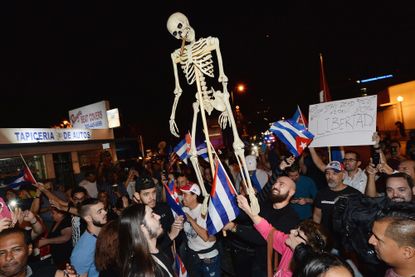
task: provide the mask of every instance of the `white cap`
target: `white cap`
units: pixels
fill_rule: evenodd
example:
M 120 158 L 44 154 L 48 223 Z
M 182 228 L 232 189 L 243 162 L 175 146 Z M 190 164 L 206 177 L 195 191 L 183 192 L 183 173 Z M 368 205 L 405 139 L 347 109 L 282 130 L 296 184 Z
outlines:
M 200 196 L 201 192 L 199 187 L 198 184 L 194 183 L 193 184 L 189 184 L 181 187 L 180 190 L 185 193 L 187 193 L 191 192 L 197 195 L 198 196 Z

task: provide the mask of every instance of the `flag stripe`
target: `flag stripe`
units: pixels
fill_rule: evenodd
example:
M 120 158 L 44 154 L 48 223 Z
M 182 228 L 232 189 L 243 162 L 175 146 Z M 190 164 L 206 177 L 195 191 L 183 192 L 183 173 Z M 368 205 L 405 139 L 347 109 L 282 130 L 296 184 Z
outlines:
M 233 220 L 234 220 L 239 213 L 239 209 L 236 202 L 236 193 L 222 165 L 218 159 L 216 162 L 216 170 L 213 184 L 211 194 L 208 210 L 208 215 L 206 223 L 209 235 L 214 235 L 222 229 L 224 225 Z

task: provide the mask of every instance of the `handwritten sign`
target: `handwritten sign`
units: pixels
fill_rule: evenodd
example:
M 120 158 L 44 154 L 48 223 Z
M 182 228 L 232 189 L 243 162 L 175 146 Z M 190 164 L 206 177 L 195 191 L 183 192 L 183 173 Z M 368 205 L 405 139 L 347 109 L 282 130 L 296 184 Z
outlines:
M 377 95 L 354 98 L 344 100 L 327 102 L 309 106 L 309 131 L 315 135 L 314 139 L 310 146 L 311 147 L 338 146 L 367 145 L 373 145 L 372 136 L 376 129 Z

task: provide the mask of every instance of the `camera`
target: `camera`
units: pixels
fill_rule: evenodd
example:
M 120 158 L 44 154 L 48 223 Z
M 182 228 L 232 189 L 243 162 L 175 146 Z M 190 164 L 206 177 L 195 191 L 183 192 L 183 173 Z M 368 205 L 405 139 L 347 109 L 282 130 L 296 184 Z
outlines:
M 375 166 L 379 164 L 380 162 L 380 153 L 379 153 L 376 151 L 374 151 L 372 155 L 372 161 Z

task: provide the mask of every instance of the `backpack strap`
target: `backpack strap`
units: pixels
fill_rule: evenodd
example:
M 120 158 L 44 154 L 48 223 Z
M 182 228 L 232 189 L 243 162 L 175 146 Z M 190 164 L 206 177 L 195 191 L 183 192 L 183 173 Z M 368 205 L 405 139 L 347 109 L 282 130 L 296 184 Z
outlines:
M 267 277 L 272 277 L 278 266 L 278 253 L 274 253 L 273 244 L 273 240 L 275 229 L 273 226 L 269 233 L 267 239 Z M 274 255 L 274 260 L 273 258 Z

